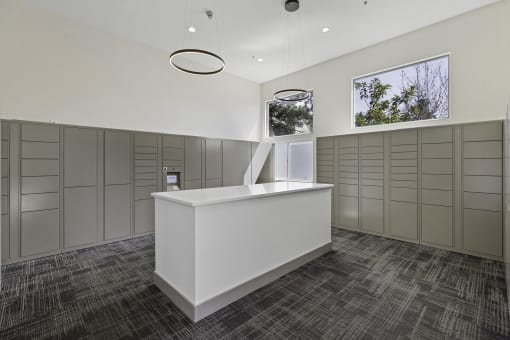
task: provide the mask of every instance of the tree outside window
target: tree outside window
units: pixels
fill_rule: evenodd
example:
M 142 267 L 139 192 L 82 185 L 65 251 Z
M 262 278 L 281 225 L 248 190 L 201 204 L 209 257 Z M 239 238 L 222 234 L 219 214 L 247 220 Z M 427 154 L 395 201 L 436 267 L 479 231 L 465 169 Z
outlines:
M 290 102 L 284 102 L 276 100 L 267 102 L 266 108 L 268 115 L 268 137 L 283 136 L 305 134 L 313 133 L 313 92 L 310 90 L 310 96 L 305 100 Z
M 438 58 L 431 59 L 411 65 L 372 75 L 354 79 L 353 83 L 354 93 L 354 106 L 353 110 L 355 126 L 359 127 L 411 121 L 445 118 L 449 116 L 448 95 L 449 97 L 448 56 L 443 56 Z

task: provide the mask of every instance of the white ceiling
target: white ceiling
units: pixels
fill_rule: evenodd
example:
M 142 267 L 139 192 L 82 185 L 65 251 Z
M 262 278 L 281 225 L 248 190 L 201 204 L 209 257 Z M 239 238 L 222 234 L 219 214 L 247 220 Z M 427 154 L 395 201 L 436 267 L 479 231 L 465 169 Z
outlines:
M 225 58 L 227 72 L 261 83 L 289 73 L 365 47 L 498 1 L 497 0 L 369 0 L 366 6 L 363 0 L 301 0 L 301 9 L 297 12 L 289 14 L 283 10 L 283 0 L 86 0 L 24 0 L 29 4 L 71 18 L 99 29 L 168 52 L 183 48 L 209 49 Z M 214 21 L 207 20 L 205 9 L 214 9 L 219 31 L 217 36 Z M 197 28 L 197 33 L 189 33 L 185 30 L 189 24 Z M 322 26 L 330 26 L 330 33 L 321 33 Z M 263 58 L 263 62 L 256 62 L 252 57 Z M 287 41 L 290 42 L 290 53 L 286 52 Z M 303 59 L 302 41 L 306 47 Z M 285 55 L 289 55 L 288 61 L 284 62 Z M 300 19 L 303 35 L 300 34 Z M 286 30 L 290 38 L 286 39 Z

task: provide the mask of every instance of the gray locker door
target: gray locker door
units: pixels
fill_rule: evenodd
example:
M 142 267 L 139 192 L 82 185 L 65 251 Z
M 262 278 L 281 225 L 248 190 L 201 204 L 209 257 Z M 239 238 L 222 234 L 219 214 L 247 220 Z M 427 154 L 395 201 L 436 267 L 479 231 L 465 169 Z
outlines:
M 150 134 L 137 133 L 135 135 L 134 166 L 135 170 L 134 177 L 134 220 L 135 224 L 134 229 L 135 234 L 142 234 L 150 232 L 154 230 L 154 200 L 150 195 L 150 193 L 158 191 L 158 183 L 162 177 L 162 169 L 158 167 L 158 164 L 161 150 L 158 146 L 158 135 Z
M 9 259 L 9 242 L 10 238 L 9 234 L 10 230 L 9 225 L 9 175 L 8 171 L 9 167 L 9 123 L 2 121 L 1 125 L 1 165 L 0 169 L 1 179 L 1 251 L 1 260 L 5 261 Z
M 126 184 L 131 182 L 131 161 L 132 157 L 131 148 L 131 140 L 130 133 L 126 132 L 112 131 L 105 131 L 105 185 L 116 184 Z
M 99 241 L 97 222 L 97 188 L 93 186 L 91 187 L 86 187 L 64 188 L 64 246 L 67 248 L 90 244 Z
M 194 181 L 201 180 L 202 176 L 202 139 L 197 137 L 185 137 L 185 181 Z
M 55 251 L 59 249 L 59 209 L 53 209 L 51 210 L 46 210 L 26 212 L 21 212 L 21 256 L 29 256 L 39 254 L 43 254 L 50 251 Z
M 139 200 L 135 201 L 135 234 L 141 234 L 155 231 L 154 230 L 155 218 L 154 208 L 155 210 L 154 203 L 154 199 L 150 199 L 146 200 Z
M 335 184 L 336 182 L 334 177 L 335 161 L 335 145 L 336 139 L 332 137 L 321 137 L 316 139 L 316 181 L 319 183 L 324 183 Z M 338 185 L 335 185 L 332 191 L 331 210 L 331 220 L 332 225 L 338 225 L 340 224 L 338 216 L 340 215 L 340 210 L 338 207 L 338 203 L 340 198 L 339 195 Z M 271 162 L 271 176 L 274 180 L 274 162 Z M 272 158 L 274 159 L 274 147 L 273 145 Z
M 201 180 L 195 180 L 193 181 L 185 181 L 185 183 L 184 188 L 187 190 L 198 189 L 202 189 Z
M 184 141 L 185 137 L 184 136 L 176 135 L 165 135 L 164 134 L 162 144 L 163 142 L 163 147 L 182 148 L 184 148 Z
M 59 164 L 60 152 L 60 128 L 53 125 L 22 123 L 21 128 L 21 139 L 20 148 L 21 168 L 20 187 L 21 191 L 20 200 L 20 253 L 21 257 L 37 255 L 58 251 L 60 247 L 60 190 L 59 186 L 60 178 L 60 168 Z
M 93 129 L 75 128 L 64 128 L 64 187 L 87 186 L 93 186 L 97 185 L 97 153 L 98 149 L 97 130 Z
M 205 165 L 206 181 L 222 178 L 222 162 L 221 151 L 222 142 L 221 140 L 207 139 L 205 143 Z
M 206 180 L 206 183 L 205 188 L 214 188 L 223 186 L 221 184 L 222 179 L 220 178 L 216 178 L 218 179 L 210 179 Z
M 229 186 L 244 185 L 244 176 L 250 164 L 251 158 L 251 142 L 235 141 L 223 141 L 223 186 Z
M 98 196 L 97 191 L 98 173 L 97 169 L 98 155 L 98 129 L 66 128 L 64 130 L 64 247 L 67 248 L 81 246 L 91 244 L 100 240 L 98 229 Z
M 105 187 L 105 238 L 106 240 L 129 236 L 131 232 L 131 184 L 125 184 L 123 185 L 110 185 Z

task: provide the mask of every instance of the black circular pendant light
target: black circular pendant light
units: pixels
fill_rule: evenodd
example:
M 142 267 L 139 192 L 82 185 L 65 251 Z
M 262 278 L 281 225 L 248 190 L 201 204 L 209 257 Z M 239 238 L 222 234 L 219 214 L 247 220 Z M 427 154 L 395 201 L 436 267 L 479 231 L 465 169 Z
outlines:
M 274 92 L 273 97 L 276 100 L 282 102 L 293 102 L 304 101 L 310 97 L 309 91 L 303 89 L 297 88 L 286 88 L 281 90 Z M 298 10 L 300 6 L 299 0 L 286 0 L 284 6 L 285 10 L 288 12 L 294 12 Z M 304 46 L 302 38 L 302 31 L 301 33 L 303 60 L 303 64 L 305 64 L 304 59 Z M 289 45 L 289 42 L 286 43 Z M 301 23 L 300 28 L 301 30 Z
M 169 62 L 171 66 L 178 70 L 189 74 L 198 75 L 212 75 L 217 74 L 223 71 L 225 67 L 225 63 L 224 59 L 217 54 L 203 49 L 187 48 L 177 50 L 170 54 L 169 58 Z M 211 59 L 219 65 L 216 69 L 206 71 L 195 69 L 189 66 L 185 66 L 177 62 L 178 57 L 192 57 L 194 56 L 198 56 Z M 214 12 L 211 10 L 206 10 L 205 14 L 209 20 L 213 20 L 214 16 Z M 218 49 L 219 51 L 219 35 L 218 24 L 217 19 L 215 21 Z M 194 29 L 192 30 L 186 30 L 189 32 L 195 32 L 195 27 L 189 27 Z
M 310 96 L 310 92 L 302 89 L 284 89 L 282 90 L 276 91 L 274 94 L 274 99 L 285 102 L 292 102 L 303 101 L 309 98 Z
M 214 53 L 205 50 L 195 49 L 182 49 L 172 53 L 169 58 L 169 61 L 172 66 L 178 70 L 191 74 L 198 75 L 213 75 L 221 72 L 224 70 L 225 64 L 224 60 L 218 55 Z M 178 65 L 175 61 L 176 57 L 181 56 L 185 56 L 187 55 L 200 55 L 212 58 L 220 63 L 220 67 L 218 69 L 210 71 L 201 71 L 195 70 Z

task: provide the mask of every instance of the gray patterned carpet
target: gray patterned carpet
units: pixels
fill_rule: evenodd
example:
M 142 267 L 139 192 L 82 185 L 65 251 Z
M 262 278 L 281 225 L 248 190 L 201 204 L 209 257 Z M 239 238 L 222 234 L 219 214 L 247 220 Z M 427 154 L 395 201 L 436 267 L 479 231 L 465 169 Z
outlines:
M 2 286 L 0 306 L 0 339 L 86 338 L 93 339 L 154 339 L 177 338 L 216 339 L 222 338 L 302 339 L 509 339 L 510 330 L 503 264 L 496 262 L 372 236 L 333 229 L 334 251 L 316 260 L 195 324 L 188 320 L 151 282 L 154 260 L 154 241 L 151 236 L 2 267 Z

